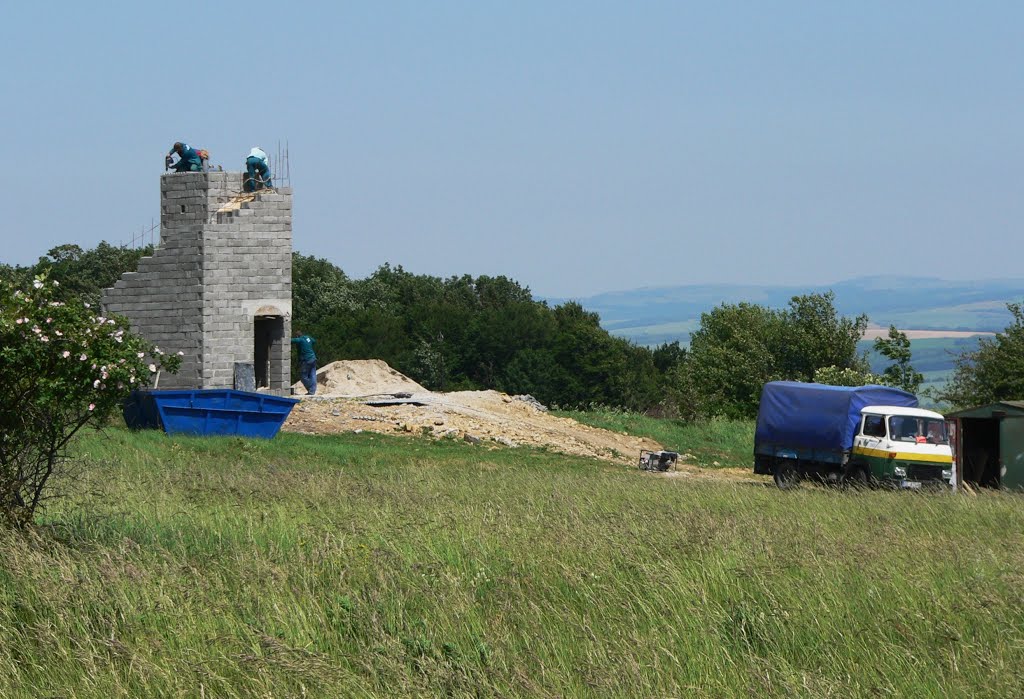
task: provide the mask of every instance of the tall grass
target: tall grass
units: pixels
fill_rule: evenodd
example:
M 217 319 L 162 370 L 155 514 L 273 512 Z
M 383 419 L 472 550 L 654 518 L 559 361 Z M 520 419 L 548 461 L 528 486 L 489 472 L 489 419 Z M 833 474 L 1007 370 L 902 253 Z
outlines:
M 183 439 L 113 430 L 81 445 L 92 474 L 76 498 L 48 512 L 47 524 L 35 534 L 0 536 L 0 695 L 7 697 L 498 696 L 1024 697 L 1024 512 L 1015 496 L 963 497 L 808 489 L 790 494 L 761 486 L 685 481 L 548 453 L 358 435 L 325 438 L 283 435 L 271 442 Z
M 558 412 L 560 416 L 570 417 L 582 423 L 618 432 L 649 437 L 657 441 L 669 450 L 688 453 L 694 457 L 692 461 L 706 467 L 735 467 L 752 469 L 753 455 L 754 421 L 714 419 L 701 423 L 684 423 L 679 421 L 653 418 L 642 414 L 609 408 L 586 411 L 570 411 Z

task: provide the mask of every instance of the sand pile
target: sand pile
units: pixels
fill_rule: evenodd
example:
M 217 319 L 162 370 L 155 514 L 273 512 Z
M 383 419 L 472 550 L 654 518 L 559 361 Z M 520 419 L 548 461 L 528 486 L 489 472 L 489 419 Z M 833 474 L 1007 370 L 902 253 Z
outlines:
M 568 418 L 553 416 L 529 396 L 515 397 L 494 391 L 431 392 L 379 360 L 347 360 L 332 363 L 318 370 L 318 395 L 305 397 L 292 411 L 284 426 L 285 430 L 314 434 L 324 434 L 363 431 L 402 435 L 462 439 L 482 445 L 512 447 L 523 445 L 544 447 L 563 453 L 586 456 L 623 463 L 635 463 L 641 449 L 662 449 L 652 440 L 586 426 Z M 297 384 L 296 396 L 304 394 L 301 384 Z
M 383 360 L 348 360 L 336 361 L 318 369 L 317 374 L 317 396 L 369 396 L 381 394 L 406 393 L 427 393 L 426 389 L 408 377 L 393 369 Z M 304 395 L 306 392 L 300 381 L 293 385 L 295 395 Z

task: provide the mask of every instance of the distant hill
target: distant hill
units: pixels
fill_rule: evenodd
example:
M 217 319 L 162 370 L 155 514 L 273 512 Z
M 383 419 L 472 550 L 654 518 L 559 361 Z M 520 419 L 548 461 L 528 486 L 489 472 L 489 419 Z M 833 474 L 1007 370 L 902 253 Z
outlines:
M 986 333 L 1001 332 L 1013 319 L 1006 307 L 1007 302 L 1024 300 L 1024 279 L 1006 279 L 975 281 L 950 281 L 934 278 L 902 276 L 868 276 L 821 286 L 760 286 L 736 284 L 716 284 L 651 287 L 607 293 L 576 299 L 585 309 L 598 313 L 603 327 L 638 344 L 652 346 L 677 340 L 687 345 L 690 333 L 700 327 L 700 315 L 723 303 L 750 302 L 774 308 L 784 308 L 793 295 L 834 291 L 837 310 L 847 317 L 867 313 L 871 326 L 888 327 L 891 323 L 903 330 L 967 331 Z M 955 356 L 976 348 L 979 336 L 917 339 L 911 334 L 914 367 L 925 375 L 925 387 L 941 387 L 951 375 Z M 866 340 L 859 345 L 861 351 L 868 351 L 874 370 L 881 371 L 886 365 L 885 360 L 871 351 L 872 343 Z M 548 298 L 548 303 L 560 303 L 569 299 Z
M 691 332 L 699 327 L 701 314 L 723 303 L 751 302 L 775 308 L 784 307 L 793 295 L 834 291 L 837 310 L 850 317 L 866 312 L 872 325 L 887 327 L 892 323 L 901 329 L 999 332 L 1012 320 L 1005 303 L 1024 300 L 1024 278 L 975 281 L 951 281 L 926 277 L 894 276 L 868 276 L 827 285 L 807 286 L 762 286 L 735 284 L 715 284 L 650 287 L 606 293 L 575 299 L 587 309 L 599 313 L 603 328 L 642 345 L 655 345 L 676 340 L 687 343 Z M 548 298 L 549 303 L 560 303 L 570 299 Z

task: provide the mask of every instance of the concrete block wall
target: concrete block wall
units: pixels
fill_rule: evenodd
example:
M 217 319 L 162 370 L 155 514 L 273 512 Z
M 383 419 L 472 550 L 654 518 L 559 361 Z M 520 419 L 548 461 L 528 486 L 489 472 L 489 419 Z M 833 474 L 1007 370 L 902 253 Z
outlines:
M 275 325 L 275 336 L 270 353 L 269 389 L 284 393 L 290 385 L 290 342 L 292 233 L 291 228 L 292 194 L 290 188 L 281 188 L 272 193 L 258 193 L 253 201 L 242 203 L 239 208 L 216 213 L 212 222 L 203 229 L 203 272 L 204 276 L 203 339 L 204 348 L 203 381 L 206 386 L 231 386 L 235 362 L 254 363 L 254 322 L 256 318 L 281 317 L 284 324 Z
M 290 383 L 291 251 L 291 189 L 256 194 L 256 198 L 236 210 L 219 213 L 241 191 L 243 173 L 217 172 L 213 173 L 172 173 L 161 176 L 161 243 L 152 256 L 141 258 L 137 272 L 125 274 L 113 287 L 104 291 L 101 303 L 106 313 L 125 315 L 134 330 L 159 346 L 165 352 L 184 352 L 182 370 L 176 375 L 163 375 L 160 380 L 160 388 L 232 388 L 235 362 L 254 362 L 254 323 L 258 317 L 278 316 L 274 331 L 284 335 L 271 346 L 269 389 L 285 394 Z

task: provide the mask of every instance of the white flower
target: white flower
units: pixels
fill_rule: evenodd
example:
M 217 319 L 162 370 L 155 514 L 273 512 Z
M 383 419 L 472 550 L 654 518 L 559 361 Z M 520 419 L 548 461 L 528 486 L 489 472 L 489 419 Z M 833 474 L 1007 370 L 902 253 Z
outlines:
M 142 358 L 144 357 L 144 353 L 142 352 L 138 352 L 137 355 L 138 358 Z
M 58 330 L 55 330 L 55 332 L 56 336 L 60 337 L 64 336 L 63 335 L 62 331 Z
M 79 358 L 80 361 L 86 361 L 87 359 L 87 355 L 83 353 L 82 353 Z
M 23 318 L 19 318 L 16 320 L 16 324 L 21 324 L 25 321 L 24 320 Z
M 59 282 L 57 280 L 53 280 L 53 286 L 59 286 Z
M 101 383 L 99 379 L 93 381 L 93 388 L 99 388 L 100 384 Z
M 182 351 L 178 351 L 177 354 L 179 356 L 184 356 L 184 352 Z
M 133 375 L 131 376 L 130 377 L 130 383 L 133 384 L 135 383 L 136 379 L 134 375 Z
M 121 343 L 123 342 L 123 338 L 119 335 L 114 338 L 117 343 Z
M 70 351 L 66 350 L 62 352 L 62 357 L 66 359 L 67 358 L 70 356 Z
M 37 279 L 33 282 L 33 286 L 36 290 L 37 289 L 41 288 L 43 286 L 43 282 L 41 280 Z
M 84 303 L 84 307 L 88 309 L 89 308 L 91 308 L 91 304 L 87 303 Z
M 150 363 L 148 367 L 151 373 L 155 373 L 157 370 L 156 366 L 154 363 Z
M 107 320 L 107 322 L 108 325 L 114 325 L 115 323 L 116 322 L 112 319 Z
M 94 403 L 90 403 L 89 406 L 89 411 L 93 411 L 95 409 L 95 405 Z
M 46 336 L 44 335 L 40 337 L 40 341 L 46 343 L 44 342 L 49 342 L 49 338 Z

